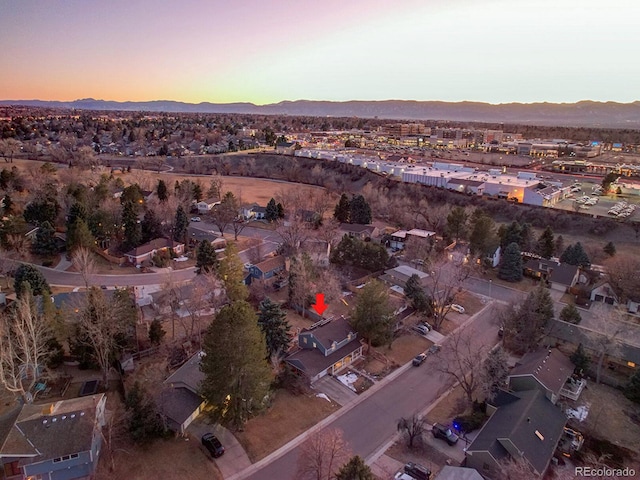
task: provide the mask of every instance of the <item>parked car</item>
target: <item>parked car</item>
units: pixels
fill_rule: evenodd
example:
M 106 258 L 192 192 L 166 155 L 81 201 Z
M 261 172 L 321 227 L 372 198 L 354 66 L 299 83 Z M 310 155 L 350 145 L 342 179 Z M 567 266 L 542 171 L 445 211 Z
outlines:
M 422 335 L 427 335 L 429 332 L 429 328 L 424 325 L 417 325 L 413 327 L 415 331 Z
M 209 452 L 215 459 L 223 455 L 225 451 L 224 447 L 216 436 L 211 433 L 205 433 L 202 437 L 202 444 Z
M 425 353 L 422 353 L 418 355 L 412 360 L 412 365 L 415 366 L 419 366 L 426 360 L 427 356 Z
M 450 304 L 450 308 L 458 313 L 463 314 L 465 313 L 465 308 L 460 305 L 456 304 L 452 304 L 451 306 Z
M 417 480 L 429 480 L 431 475 L 431 471 L 426 467 L 422 465 L 411 462 L 408 462 L 404 467 L 404 472 L 408 474 L 412 477 Z
M 191 222 L 201 222 L 201 218 L 199 217 L 191 217 Z
M 434 437 L 446 441 L 449 445 L 453 445 L 457 443 L 458 439 L 458 435 L 455 434 L 450 428 L 438 423 L 434 423 L 432 427 L 432 433 Z
M 430 354 L 434 354 L 438 353 L 441 349 L 441 346 L 437 344 L 434 344 L 429 348 L 427 352 Z
M 394 477 L 394 480 L 416 480 L 415 478 L 402 471 L 399 472 L 398 471 Z

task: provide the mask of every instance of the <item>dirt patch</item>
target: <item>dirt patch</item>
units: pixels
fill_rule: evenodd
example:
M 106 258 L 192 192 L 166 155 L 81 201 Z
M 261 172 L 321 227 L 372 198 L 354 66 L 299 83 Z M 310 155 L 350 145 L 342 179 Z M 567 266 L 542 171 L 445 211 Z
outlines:
M 429 424 L 435 423 L 450 424 L 452 419 L 456 416 L 464 413 L 467 407 L 467 403 L 465 394 L 462 388 L 458 385 L 444 398 L 435 405 L 429 412 L 427 416 Z
M 588 406 L 588 416 L 582 421 L 570 418 L 569 425 L 586 435 L 592 432 L 596 436 L 607 440 L 619 446 L 628 448 L 640 454 L 640 405 L 634 403 L 629 400 L 618 390 L 602 384 L 589 383 L 577 402 L 572 402 L 572 408 L 583 406 Z
M 284 390 L 278 390 L 273 404 L 267 412 L 248 421 L 243 431 L 234 433 L 245 449 L 250 459 L 254 463 L 276 450 L 338 409 L 338 404 L 310 395 L 295 396 Z

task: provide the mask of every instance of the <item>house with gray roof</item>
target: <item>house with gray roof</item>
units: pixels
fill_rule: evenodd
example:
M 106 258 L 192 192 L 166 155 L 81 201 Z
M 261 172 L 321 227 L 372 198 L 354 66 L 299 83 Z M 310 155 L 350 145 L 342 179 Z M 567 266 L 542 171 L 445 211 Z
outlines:
M 4 473 L 3 479 L 37 479 L 44 478 L 60 480 L 86 479 L 91 478 L 97 466 L 101 447 L 106 399 L 104 393 L 42 405 L 27 404 L 17 408 L 0 418 L 0 460 Z
M 301 331 L 298 337 L 298 350 L 287 357 L 285 361 L 309 378 L 312 383 L 328 374 L 334 375 L 362 356 L 363 347 L 354 330 L 344 317 L 329 321 L 322 321 L 309 329 Z
M 572 377 L 575 367 L 569 358 L 554 347 L 553 349 L 543 349 L 525 354 L 523 358 L 517 362 L 508 377 L 509 389 L 515 392 L 536 389 L 540 389 L 554 405 L 562 395 L 568 396 L 568 391 L 572 392 L 570 397 L 576 401 L 586 382 L 581 379 L 577 395 L 575 388 L 568 388 L 578 381 L 574 381 Z
M 580 269 L 576 266 L 562 263 L 550 260 L 534 258 L 527 261 L 523 266 L 524 274 L 531 277 L 544 280 L 549 285 L 551 289 L 566 292 L 578 282 Z
M 466 450 L 466 466 L 473 468 L 484 475 L 490 476 L 500 469 L 500 463 L 513 459 L 523 459 L 531 470 L 532 478 L 541 478 L 545 473 L 561 438 L 567 419 L 564 413 L 547 399 L 540 389 L 512 393 L 500 392 L 494 401 L 493 413 Z
M 200 369 L 200 361 L 205 352 L 200 351 L 194 355 L 184 364 L 164 381 L 162 390 L 154 398 L 158 408 L 168 428 L 183 435 L 192 421 L 200 414 L 206 403 L 200 394 L 200 385 L 204 378 L 204 374 Z

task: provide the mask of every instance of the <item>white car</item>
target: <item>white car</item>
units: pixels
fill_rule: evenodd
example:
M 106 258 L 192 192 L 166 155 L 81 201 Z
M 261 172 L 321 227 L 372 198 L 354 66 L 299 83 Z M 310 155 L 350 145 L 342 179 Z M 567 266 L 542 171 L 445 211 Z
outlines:
M 191 222 L 201 222 L 201 218 L 199 217 L 192 217 L 191 220 Z
M 465 313 L 465 308 L 460 305 L 456 304 L 452 304 L 450 307 L 450 308 L 458 313 L 463 314 Z

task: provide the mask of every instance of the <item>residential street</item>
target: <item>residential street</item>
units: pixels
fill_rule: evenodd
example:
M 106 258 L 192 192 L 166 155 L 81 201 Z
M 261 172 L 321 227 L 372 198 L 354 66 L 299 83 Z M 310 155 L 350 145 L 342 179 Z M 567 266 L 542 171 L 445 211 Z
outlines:
M 394 379 L 369 394 L 365 393 L 361 401 L 351 408 L 347 407 L 335 414 L 335 418 L 324 428 L 337 428 L 342 430 L 354 453 L 366 459 L 391 439 L 396 432 L 396 422 L 401 417 L 406 417 L 423 410 L 432 403 L 453 384 L 452 380 L 435 371 L 436 357 L 430 357 L 420 368 L 404 367 L 404 371 Z M 299 438 L 240 474 L 231 478 L 235 479 L 248 478 L 253 480 L 294 479 L 299 451 L 300 436 Z M 473 330 L 476 343 L 492 346 L 496 343 L 498 326 L 495 319 L 497 306 L 492 304 L 482 311 L 465 327 Z

